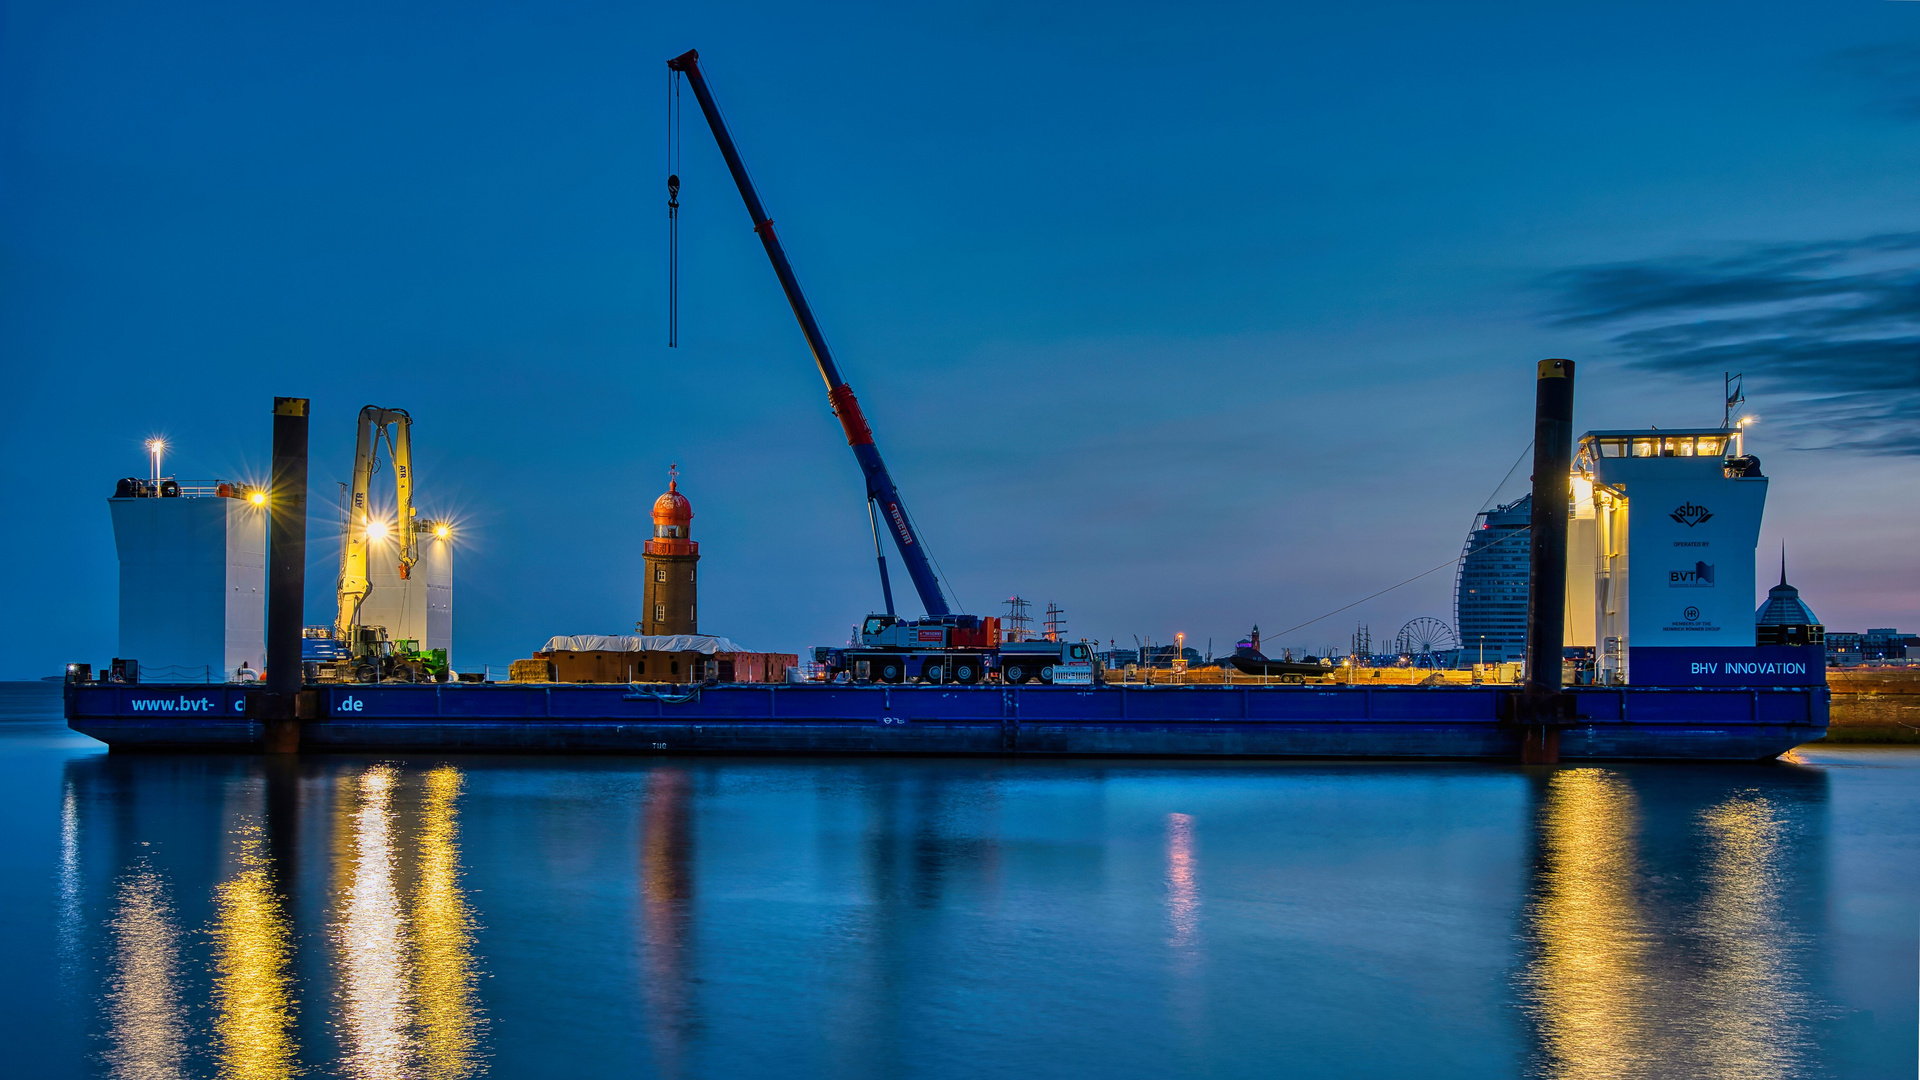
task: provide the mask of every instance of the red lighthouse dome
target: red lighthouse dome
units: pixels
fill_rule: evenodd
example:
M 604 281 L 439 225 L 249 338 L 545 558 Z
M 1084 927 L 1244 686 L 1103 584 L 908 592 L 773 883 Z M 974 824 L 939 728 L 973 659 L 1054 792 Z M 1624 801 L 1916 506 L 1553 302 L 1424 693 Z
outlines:
M 656 527 L 671 525 L 689 526 L 693 513 L 689 500 L 677 490 L 677 480 L 671 481 L 668 491 L 657 498 L 653 506 L 652 515 Z M 685 536 L 684 527 L 680 535 Z
M 690 554 L 697 551 L 697 545 L 690 540 L 690 522 L 694 515 L 689 499 L 677 489 L 677 465 L 670 469 L 670 481 L 668 490 L 656 499 L 652 509 L 653 529 L 652 538 L 646 545 L 646 552 L 658 554 Z

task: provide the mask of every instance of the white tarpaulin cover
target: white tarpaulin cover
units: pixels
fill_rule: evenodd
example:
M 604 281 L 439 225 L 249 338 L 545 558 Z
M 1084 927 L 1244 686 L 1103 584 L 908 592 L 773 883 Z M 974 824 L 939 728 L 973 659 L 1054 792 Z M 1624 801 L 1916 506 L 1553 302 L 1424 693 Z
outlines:
M 564 651 L 577 652 L 598 651 L 631 652 L 653 651 L 660 652 L 696 652 L 706 654 L 746 652 L 750 651 L 723 637 L 700 635 L 656 635 L 634 636 L 578 635 L 552 637 L 541 649 L 545 652 Z

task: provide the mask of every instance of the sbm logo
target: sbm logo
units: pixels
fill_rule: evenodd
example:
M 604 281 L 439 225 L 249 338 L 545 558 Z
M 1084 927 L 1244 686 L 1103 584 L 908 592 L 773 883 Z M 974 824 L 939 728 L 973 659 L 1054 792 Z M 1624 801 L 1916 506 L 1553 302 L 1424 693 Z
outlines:
M 1710 520 L 1713 515 L 1707 508 L 1689 502 L 1677 508 L 1669 515 L 1678 523 L 1692 527 Z

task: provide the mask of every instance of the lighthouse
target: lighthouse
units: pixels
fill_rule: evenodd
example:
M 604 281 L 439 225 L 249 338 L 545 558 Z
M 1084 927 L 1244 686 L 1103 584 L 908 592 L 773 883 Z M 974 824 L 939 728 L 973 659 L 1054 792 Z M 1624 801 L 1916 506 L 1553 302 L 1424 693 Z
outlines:
M 657 498 L 652 508 L 653 534 L 644 546 L 645 606 L 638 625 L 643 635 L 688 635 L 697 633 L 697 583 L 698 543 L 690 539 L 690 524 L 693 513 L 689 500 L 677 489 L 677 465 L 670 469 L 669 489 Z

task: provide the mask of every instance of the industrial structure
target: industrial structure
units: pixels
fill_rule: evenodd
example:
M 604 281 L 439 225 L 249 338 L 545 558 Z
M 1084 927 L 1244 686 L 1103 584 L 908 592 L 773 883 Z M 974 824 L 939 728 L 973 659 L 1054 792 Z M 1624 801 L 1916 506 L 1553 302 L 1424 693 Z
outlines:
M 264 615 L 267 535 L 266 492 L 258 487 L 223 481 L 184 484 L 161 472 L 166 443 L 159 438 L 148 440 L 149 476 L 119 479 L 108 504 L 119 562 L 118 656 L 137 662 L 135 677 L 208 683 L 257 678 L 265 663 Z
M 652 509 L 653 535 L 644 545 L 645 588 L 643 594 L 643 613 L 636 626 L 641 635 L 697 635 L 697 578 L 700 546 L 690 538 L 690 522 L 694 515 L 689 500 L 677 488 L 677 464 L 669 469 L 670 480 L 668 490 L 657 498 Z

